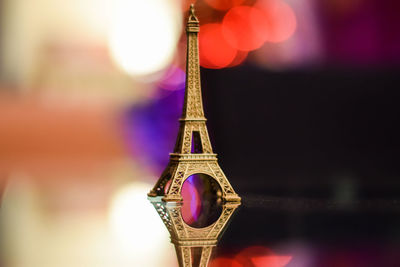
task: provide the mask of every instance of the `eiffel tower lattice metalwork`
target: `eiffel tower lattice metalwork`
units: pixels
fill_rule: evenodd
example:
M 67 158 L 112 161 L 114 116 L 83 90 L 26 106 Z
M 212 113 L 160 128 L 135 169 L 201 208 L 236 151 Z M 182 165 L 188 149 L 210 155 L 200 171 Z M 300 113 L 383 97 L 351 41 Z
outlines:
M 184 181 L 190 176 L 194 174 L 205 174 L 210 176 L 215 179 L 221 188 L 222 194 L 222 198 L 226 201 L 234 201 L 238 202 L 241 200 L 232 187 L 219 165 L 217 159 L 217 155 L 213 153 L 209 137 L 204 114 L 202 99 L 200 77 L 198 36 L 199 30 L 199 21 L 195 15 L 193 5 L 191 5 L 190 11 L 186 28 L 187 40 L 186 82 L 184 103 L 178 136 L 174 150 L 170 155 L 170 160 L 168 165 L 157 182 L 154 187 L 149 193 L 149 197 L 164 196 L 162 201 L 182 201 L 181 191 Z

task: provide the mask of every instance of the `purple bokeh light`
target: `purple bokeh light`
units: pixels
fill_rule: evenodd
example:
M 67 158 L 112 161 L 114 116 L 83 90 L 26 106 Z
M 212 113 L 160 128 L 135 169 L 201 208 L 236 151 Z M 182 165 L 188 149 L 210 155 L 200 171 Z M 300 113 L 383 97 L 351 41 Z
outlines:
M 168 155 L 172 152 L 179 126 L 178 121 L 182 111 L 184 92 L 184 88 L 182 84 L 180 88 L 174 91 L 167 91 L 159 88 L 159 97 L 151 102 L 141 105 L 135 106 L 126 111 L 124 118 L 124 130 L 127 146 L 132 155 L 141 162 L 156 173 L 160 173 L 167 164 L 169 159 Z

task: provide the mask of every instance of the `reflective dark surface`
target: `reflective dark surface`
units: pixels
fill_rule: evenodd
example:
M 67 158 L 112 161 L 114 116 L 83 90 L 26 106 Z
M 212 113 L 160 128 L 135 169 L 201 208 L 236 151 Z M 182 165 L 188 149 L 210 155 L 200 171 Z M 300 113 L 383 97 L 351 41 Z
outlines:
M 400 266 L 400 200 L 394 197 L 380 198 L 363 198 L 348 194 L 343 194 L 334 198 L 298 197 L 286 197 L 252 193 L 242 194 L 238 191 L 242 198 L 242 203 L 221 232 L 217 244 L 210 257 L 209 266 L 214 267 L 350 267 L 395 267 Z M 202 215 L 202 221 L 207 221 L 206 215 L 210 215 L 214 221 L 221 217 L 221 206 L 224 210 L 224 205 L 208 205 L 208 211 Z M 194 182 L 190 185 L 198 187 L 192 189 L 208 191 L 211 187 L 204 188 Z M 189 201 L 180 205 L 191 205 Z M 192 266 L 198 266 L 199 259 Z M 192 241 L 190 237 L 182 240 Z M 193 251 L 196 252 L 196 246 L 192 246 Z M 250 191 L 256 192 L 257 187 Z
M 233 266 L 265 267 L 276 266 L 299 267 L 320 267 L 325 266 L 339 267 L 400 266 L 400 201 L 395 199 L 387 200 L 380 199 L 370 200 L 356 200 L 345 203 L 338 201 L 334 201 L 319 199 L 269 197 L 265 195 L 243 195 L 243 203 L 224 235 L 214 254 L 214 262 L 209 266 L 229 266 L 227 262 L 238 264 Z M 225 259 L 224 264 L 219 263 L 220 257 Z
M 336 66 L 294 70 L 283 72 L 262 70 L 250 65 L 241 67 L 215 71 L 203 69 L 203 89 L 210 133 L 214 149 L 220 156 L 220 163 L 230 181 L 242 199 L 242 204 L 217 247 L 215 257 L 233 259 L 240 256 L 239 266 L 340 267 L 373 267 L 400 266 L 400 205 L 399 124 L 400 108 L 398 104 L 400 83 L 398 67 L 383 69 L 374 67 L 352 68 Z M 271 262 L 288 259 L 279 256 L 291 256 L 290 262 Z M 257 245 L 253 256 L 247 250 Z M 230 266 L 226 263 L 218 266 Z

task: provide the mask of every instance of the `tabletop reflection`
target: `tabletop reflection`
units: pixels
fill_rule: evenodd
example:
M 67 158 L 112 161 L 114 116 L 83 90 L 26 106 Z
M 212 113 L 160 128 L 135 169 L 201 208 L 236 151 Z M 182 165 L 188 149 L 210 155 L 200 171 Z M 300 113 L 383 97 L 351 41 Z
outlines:
M 153 205 L 170 233 L 171 241 L 174 244 L 179 264 L 180 267 L 190 267 L 195 266 L 204 267 L 208 266 L 212 251 L 217 244 L 233 214 L 240 204 L 236 202 L 224 202 L 219 198 L 211 202 L 209 200 L 195 203 L 189 201 L 177 202 L 163 202 L 160 197 L 149 197 L 150 201 Z M 201 216 L 192 216 L 189 223 L 188 219 L 190 212 L 190 208 L 195 209 L 201 204 Z M 210 225 L 210 218 L 216 218 Z

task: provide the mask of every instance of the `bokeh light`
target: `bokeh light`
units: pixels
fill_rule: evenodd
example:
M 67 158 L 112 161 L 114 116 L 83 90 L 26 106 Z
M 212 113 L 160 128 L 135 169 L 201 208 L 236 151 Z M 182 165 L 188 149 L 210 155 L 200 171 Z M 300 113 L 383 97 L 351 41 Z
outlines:
M 158 176 L 164 169 L 168 162 L 168 155 L 174 147 L 178 130 L 178 119 L 182 112 L 182 107 L 184 99 L 184 87 L 183 86 L 177 90 L 171 91 L 160 89 L 158 92 L 159 97 L 151 100 L 152 101 L 135 106 L 126 111 L 123 122 L 125 142 L 126 142 L 129 152 L 146 167 L 154 172 Z
M 233 7 L 238 6 L 244 2 L 246 0 L 205 0 L 206 3 L 213 8 L 219 10 L 227 10 Z
M 166 90 L 171 91 L 177 90 L 182 88 L 184 86 L 186 75 L 184 71 L 180 68 L 174 65 L 171 65 L 164 74 L 162 78 L 159 83 L 159 87 Z
M 237 52 L 235 48 L 234 48 L 229 44 L 227 42 L 223 36 L 221 24 L 214 23 L 202 25 L 199 36 L 200 56 L 200 63 L 202 67 L 216 69 L 223 68 L 231 64 L 235 57 Z
M 236 260 L 228 258 L 221 257 L 213 259 L 210 263 L 210 267 L 243 267 L 243 265 L 236 261 Z
M 248 6 L 240 6 L 232 8 L 228 11 L 223 20 L 222 29 L 225 40 L 233 47 L 239 50 L 248 51 L 256 49 L 262 46 L 266 39 L 265 35 L 260 34 L 260 32 L 263 32 L 266 26 L 265 14 L 260 10 L 256 8 Z
M 159 249 L 163 249 L 168 240 L 168 232 L 164 228 L 160 219 L 146 198 L 147 192 L 151 189 L 151 185 L 144 183 L 135 182 L 122 188 L 113 198 L 110 211 L 110 224 L 113 235 L 119 248 L 127 253 L 135 254 L 139 258 L 146 262 L 153 253 Z
M 170 1 L 164 0 L 115 0 L 112 5 L 109 39 L 111 53 L 117 64 L 130 74 L 138 76 L 151 74 L 160 70 L 167 66 L 172 60 L 177 42 L 180 35 L 182 14 L 178 3 L 174 4 Z
M 297 26 L 296 16 L 292 8 L 288 4 L 281 0 L 260 0 L 256 3 L 255 7 L 262 11 L 264 13 L 263 17 L 264 17 L 263 27 L 256 27 L 254 28 L 260 36 L 266 37 L 266 41 L 275 43 L 284 41 L 291 37 L 295 31 Z M 253 23 L 259 23 L 258 20 Z
M 238 50 L 236 56 L 232 62 L 228 66 L 228 67 L 232 67 L 237 66 L 243 63 L 246 59 L 248 55 L 248 52 L 246 51 L 242 51 Z
M 291 256 L 285 256 L 271 255 L 267 255 L 265 256 L 260 256 L 251 258 L 251 260 L 254 266 L 257 267 L 285 267 L 291 260 Z
M 244 249 L 234 258 L 244 266 L 251 267 L 285 267 L 292 260 L 292 256 L 288 255 L 280 255 L 276 254 L 270 249 L 266 247 L 260 246 L 249 247 Z

